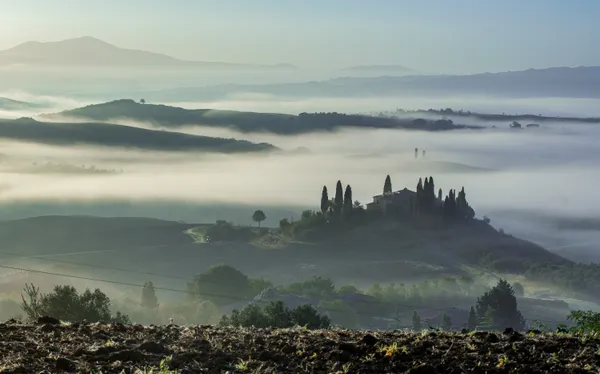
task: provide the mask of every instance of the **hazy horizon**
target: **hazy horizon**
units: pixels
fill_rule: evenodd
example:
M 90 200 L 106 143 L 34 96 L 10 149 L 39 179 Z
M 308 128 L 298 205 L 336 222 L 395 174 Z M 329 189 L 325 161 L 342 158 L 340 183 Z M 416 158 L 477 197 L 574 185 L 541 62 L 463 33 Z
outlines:
M 146 1 L 143 6 L 113 0 L 80 2 L 69 0 L 50 2 L 38 0 L 24 0 L 4 3 L 0 19 L 6 31 L 0 39 L 0 50 L 7 49 L 28 41 L 55 41 L 86 36 L 92 36 L 123 48 L 146 50 L 188 60 L 260 64 L 288 63 L 310 69 L 336 69 L 360 65 L 399 65 L 422 72 L 463 74 L 517 70 L 558 66 L 587 66 L 600 65 L 600 53 L 593 46 L 597 45 L 599 32 L 594 16 L 600 9 L 599 3 L 589 0 L 574 3 L 563 0 L 546 1 L 543 6 L 514 0 L 491 3 L 482 3 L 465 0 L 450 3 L 438 0 L 416 2 L 383 0 L 367 6 L 361 1 L 311 1 L 299 3 L 264 0 L 248 3 L 236 0 L 218 2 L 178 0 L 172 2 Z M 111 17 L 111 28 L 105 25 L 105 17 Z M 156 24 L 169 25 L 167 32 Z

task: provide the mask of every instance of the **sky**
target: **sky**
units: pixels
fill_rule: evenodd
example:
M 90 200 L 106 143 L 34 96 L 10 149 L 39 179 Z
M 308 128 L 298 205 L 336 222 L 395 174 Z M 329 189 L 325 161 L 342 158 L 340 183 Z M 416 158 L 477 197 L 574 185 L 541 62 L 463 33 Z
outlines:
M 0 0 L 0 49 L 6 49 L 27 41 L 55 41 L 83 36 L 92 36 L 122 47 L 160 52 L 184 59 L 254 63 L 290 63 L 307 68 L 335 68 L 359 65 L 398 64 L 423 72 L 464 74 L 562 66 L 600 65 L 600 23 L 596 19 L 600 11 L 600 1 L 594 0 L 452 0 L 168 0 Z

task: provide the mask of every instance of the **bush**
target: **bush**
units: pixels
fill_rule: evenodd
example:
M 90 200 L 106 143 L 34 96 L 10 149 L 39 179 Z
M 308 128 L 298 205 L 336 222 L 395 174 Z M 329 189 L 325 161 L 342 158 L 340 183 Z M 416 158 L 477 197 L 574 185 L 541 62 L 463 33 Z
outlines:
M 232 223 L 222 220 L 218 220 L 215 225 L 213 225 L 206 229 L 206 236 L 209 237 L 211 242 L 228 241 L 248 241 L 256 237 L 256 235 L 253 229 L 248 227 L 234 227 Z
M 570 320 L 575 322 L 575 326 L 570 330 L 577 333 L 600 333 L 600 314 L 592 311 L 572 311 L 568 318 Z
M 329 328 L 331 322 L 327 316 L 321 316 L 311 305 L 303 305 L 293 309 L 286 308 L 282 301 L 273 301 L 263 308 L 254 303 L 250 304 L 241 310 L 233 309 L 231 316 L 223 316 L 220 322 L 221 325 L 229 325 L 233 326 L 265 328 L 269 327 L 276 328 L 287 328 L 295 326 L 304 326 L 309 329 Z
M 24 290 L 29 300 L 28 302 L 22 294 L 22 309 L 30 320 L 34 320 L 42 316 L 49 316 L 60 320 L 72 322 L 81 321 L 85 320 L 89 322 L 111 322 L 130 323 L 129 317 L 118 312 L 113 317 L 110 312 L 110 299 L 97 288 L 93 293 L 88 289 L 82 294 L 78 294 L 77 290 L 72 286 L 55 286 L 53 292 L 46 294 L 39 293 L 39 289 L 32 284 L 26 286 Z

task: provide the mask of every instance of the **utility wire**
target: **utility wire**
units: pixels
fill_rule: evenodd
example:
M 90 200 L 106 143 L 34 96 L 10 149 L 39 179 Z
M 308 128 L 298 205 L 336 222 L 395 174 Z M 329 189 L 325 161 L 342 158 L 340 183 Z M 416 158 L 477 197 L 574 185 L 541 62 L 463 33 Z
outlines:
M 139 284 L 96 278 L 72 275 L 32 269 L 4 265 L 0 265 L 0 268 L 37 273 L 47 275 L 78 279 L 133 287 L 143 288 L 145 286 Z M 363 302 L 371 304 L 375 304 L 382 303 L 386 305 L 395 305 L 398 307 L 403 307 L 415 309 L 420 309 L 424 307 L 399 303 L 393 304 L 378 301 L 356 300 L 354 302 Z M 232 300 L 253 302 L 253 299 L 237 297 L 223 294 L 201 293 L 200 296 L 209 296 L 232 299 Z M 190 291 L 171 288 L 161 287 L 153 287 L 157 290 L 189 294 Z M 537 319 L 526 319 L 524 321 L 561 323 L 565 321 Z M 380 313 L 366 312 L 356 312 L 357 315 L 365 315 L 382 317 Z M 325 311 L 335 312 L 344 310 L 337 308 L 319 308 Z M 447 308 L 427 308 L 428 310 L 443 311 L 447 311 Z M 430 323 L 432 323 L 432 319 L 423 319 L 421 320 Z M 389 318 L 393 320 L 398 320 L 395 318 Z

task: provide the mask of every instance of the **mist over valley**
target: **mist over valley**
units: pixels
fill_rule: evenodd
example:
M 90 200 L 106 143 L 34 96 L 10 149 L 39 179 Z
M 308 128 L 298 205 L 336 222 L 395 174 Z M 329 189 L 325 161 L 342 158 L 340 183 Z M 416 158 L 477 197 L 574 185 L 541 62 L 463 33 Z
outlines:
M 505 323 L 519 330 L 577 325 L 568 315 L 579 310 L 600 311 L 600 251 L 600 207 L 595 201 L 600 180 L 600 125 L 599 66 L 557 67 L 453 74 L 410 63 L 349 60 L 347 64 L 311 66 L 284 61 L 264 62 L 175 57 L 138 48 L 126 48 L 90 36 L 49 42 L 25 42 L 0 53 L 0 318 L 35 319 L 49 313 L 65 313 L 56 300 L 92 298 L 85 290 L 98 288 L 109 301 L 102 310 L 84 312 L 95 320 L 162 325 L 250 325 L 239 320 L 280 307 L 293 318 L 277 327 L 299 324 L 298 312 L 323 314 L 318 328 L 339 325 L 348 329 L 395 330 L 502 330 Z M 519 304 L 515 311 L 484 309 L 500 293 Z M 66 316 L 74 321 L 84 314 Z

